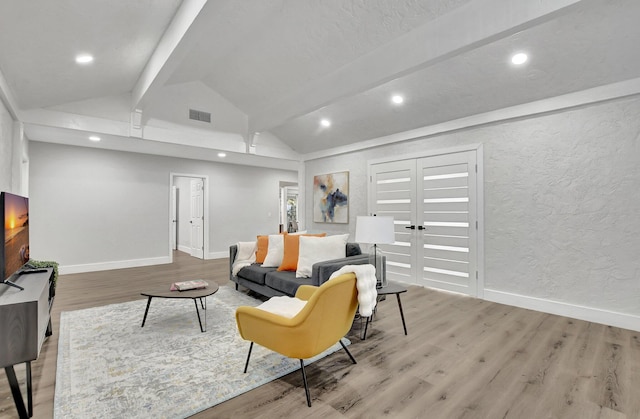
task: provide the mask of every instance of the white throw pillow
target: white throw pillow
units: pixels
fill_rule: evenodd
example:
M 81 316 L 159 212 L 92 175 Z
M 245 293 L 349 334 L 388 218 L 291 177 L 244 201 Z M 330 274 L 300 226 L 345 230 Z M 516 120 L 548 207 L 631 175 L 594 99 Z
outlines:
M 345 249 L 349 234 L 343 234 L 324 237 L 304 236 L 300 236 L 299 249 L 299 255 L 296 273 L 296 277 L 301 278 L 311 277 L 312 272 L 312 267 L 315 263 L 328 260 L 343 258 L 346 256 L 346 249 Z
M 278 267 L 281 265 L 284 253 L 284 235 L 279 234 L 275 235 L 269 235 L 268 242 L 268 247 L 267 254 L 264 261 L 262 265 L 264 267 Z

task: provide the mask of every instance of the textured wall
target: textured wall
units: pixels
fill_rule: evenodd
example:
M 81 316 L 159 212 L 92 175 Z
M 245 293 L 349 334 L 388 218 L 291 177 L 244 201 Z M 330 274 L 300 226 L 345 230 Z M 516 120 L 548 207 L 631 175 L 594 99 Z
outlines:
M 325 227 L 311 222 L 311 195 L 306 195 L 306 218 L 308 229 L 355 232 L 355 215 L 366 214 L 366 174 L 367 160 L 446 148 L 466 144 L 482 143 L 484 148 L 485 256 L 485 288 L 498 291 L 628 314 L 640 315 L 640 196 L 640 119 L 640 98 L 631 98 L 558 113 L 478 128 L 307 162 L 305 188 L 311 188 L 314 174 L 349 169 L 351 182 L 350 225 Z
M 640 314 L 640 222 L 637 215 L 640 211 L 640 147 L 638 143 L 640 100 L 636 99 L 602 105 L 500 126 L 489 131 L 494 138 L 483 137 L 489 146 L 485 150 L 485 199 L 487 288 L 611 310 Z

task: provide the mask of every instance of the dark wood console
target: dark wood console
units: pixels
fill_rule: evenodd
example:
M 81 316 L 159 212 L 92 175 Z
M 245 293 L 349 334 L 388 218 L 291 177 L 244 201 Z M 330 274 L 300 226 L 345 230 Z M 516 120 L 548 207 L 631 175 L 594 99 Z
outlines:
M 51 335 L 50 311 L 53 303 L 54 292 L 53 275 L 53 269 L 49 268 L 44 272 L 20 275 L 12 281 L 25 289 L 23 290 L 0 283 L 0 367 L 4 367 L 18 412 L 21 418 L 32 417 L 31 361 L 37 360 L 45 337 Z M 27 397 L 28 407 L 25 406 L 15 373 L 14 365 L 26 362 L 27 386 Z

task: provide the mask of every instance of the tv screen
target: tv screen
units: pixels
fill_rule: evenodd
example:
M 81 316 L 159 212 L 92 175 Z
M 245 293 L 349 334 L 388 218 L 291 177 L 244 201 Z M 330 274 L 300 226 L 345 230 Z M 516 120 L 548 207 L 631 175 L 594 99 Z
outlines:
M 2 217 L 4 221 L 4 245 L 1 252 L 2 256 L 2 280 L 6 280 L 21 269 L 23 265 L 29 261 L 29 209 L 28 198 L 5 192 L 3 192 L 0 199 L 0 207 L 2 211 Z

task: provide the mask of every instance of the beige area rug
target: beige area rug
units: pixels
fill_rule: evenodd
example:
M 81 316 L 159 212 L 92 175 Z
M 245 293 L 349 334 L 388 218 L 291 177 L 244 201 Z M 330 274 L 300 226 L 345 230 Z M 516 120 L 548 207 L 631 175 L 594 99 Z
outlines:
M 207 299 L 207 332 L 200 333 L 193 300 L 153 299 L 144 329 L 140 327 L 147 299 L 137 301 L 61 313 L 58 360 L 54 405 L 54 417 L 60 419 L 81 418 L 185 418 L 299 369 L 299 361 L 287 358 L 257 345 L 253 348 L 248 373 L 242 373 L 250 343 L 239 338 L 235 321 L 235 309 L 242 305 L 256 306 L 261 302 L 226 286 Z M 337 344 L 308 363 L 313 362 L 342 348 Z

